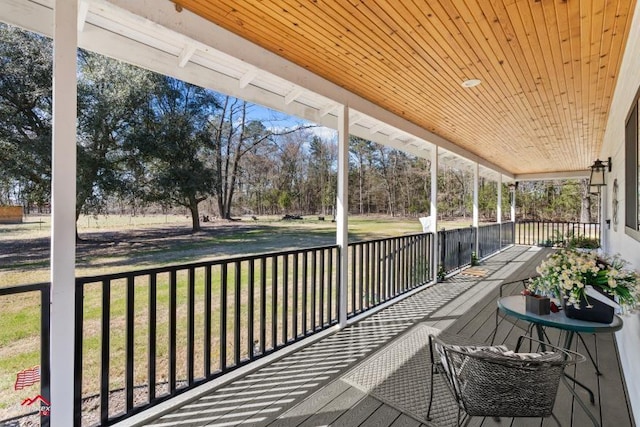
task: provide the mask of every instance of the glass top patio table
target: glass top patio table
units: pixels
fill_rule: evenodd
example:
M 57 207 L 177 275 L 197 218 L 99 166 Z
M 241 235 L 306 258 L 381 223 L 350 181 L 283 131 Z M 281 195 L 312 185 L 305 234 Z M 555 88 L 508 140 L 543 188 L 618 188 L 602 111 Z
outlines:
M 624 324 L 620 316 L 614 315 L 613 321 L 609 324 L 600 323 L 568 318 L 562 310 L 556 313 L 551 313 L 547 315 L 541 315 L 526 311 L 525 304 L 525 296 L 518 295 L 500 298 L 497 303 L 500 310 L 507 314 L 522 320 L 528 321 L 537 325 L 551 327 L 571 332 L 597 333 L 614 332 L 620 330 Z

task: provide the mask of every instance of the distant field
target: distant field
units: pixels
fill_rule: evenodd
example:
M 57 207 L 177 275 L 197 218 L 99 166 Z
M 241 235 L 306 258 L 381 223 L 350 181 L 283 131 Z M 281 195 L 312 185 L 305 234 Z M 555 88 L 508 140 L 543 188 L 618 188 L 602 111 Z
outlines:
M 76 263 L 77 275 L 95 275 L 163 265 L 254 253 L 261 253 L 331 244 L 335 242 L 335 225 L 328 216 L 323 222 L 316 216 L 307 216 L 302 220 L 282 221 L 280 216 L 264 216 L 254 220 L 250 217 L 244 217 L 237 221 L 214 221 L 201 223 L 202 231 L 191 234 L 191 219 L 183 215 L 158 215 L 136 216 L 109 215 L 105 216 L 81 216 L 77 223 L 79 235 L 83 241 L 78 244 L 76 250 Z M 9 225 L 0 225 L 0 287 L 21 284 L 49 281 L 49 256 L 50 216 L 28 216 L 23 224 Z M 421 232 L 422 228 L 417 218 L 396 218 L 373 216 L 354 216 L 349 218 L 349 241 L 356 241 Z M 456 228 L 469 225 L 471 221 L 439 222 L 439 227 Z

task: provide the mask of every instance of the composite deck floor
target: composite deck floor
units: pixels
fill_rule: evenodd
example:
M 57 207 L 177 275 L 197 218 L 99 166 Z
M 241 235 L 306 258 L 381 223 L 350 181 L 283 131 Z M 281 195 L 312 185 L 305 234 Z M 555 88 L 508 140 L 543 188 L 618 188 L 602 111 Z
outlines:
M 479 267 L 427 288 L 317 342 L 175 407 L 137 425 L 156 426 L 233 426 L 237 425 L 266 426 L 427 426 L 452 425 L 437 413 L 447 405 L 435 408 L 436 416 L 429 422 L 419 415 L 426 405 L 421 396 L 425 388 L 424 335 L 434 328 L 468 336 L 477 341 L 489 342 L 496 323 L 496 301 L 499 285 L 534 275 L 535 268 L 546 255 L 548 250 L 515 246 L 487 260 Z M 587 394 L 578 388 L 579 393 L 602 426 L 626 427 L 634 424 L 623 381 L 613 334 L 583 335 L 584 341 L 574 340 L 574 350 L 584 354 L 587 345 L 604 375 L 597 376 L 591 362 L 580 363 L 571 374 L 591 388 L 595 395 L 595 404 L 589 405 Z M 593 424 L 565 387 L 561 383 L 554 411 L 562 426 L 586 427 Z M 476 417 L 471 420 L 470 426 L 556 426 L 554 419 L 485 419 Z M 522 332 L 522 324 L 500 318 L 495 340 L 511 347 Z M 559 337 L 553 331 L 549 331 L 551 340 Z M 507 291 L 518 292 L 519 288 L 512 286 Z M 435 394 L 447 392 L 438 387 Z

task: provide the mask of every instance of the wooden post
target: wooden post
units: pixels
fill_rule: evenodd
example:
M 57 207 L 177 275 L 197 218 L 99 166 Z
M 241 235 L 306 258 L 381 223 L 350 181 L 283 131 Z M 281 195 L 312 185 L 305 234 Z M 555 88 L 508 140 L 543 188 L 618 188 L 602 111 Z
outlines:
M 432 265 L 433 279 L 437 281 L 439 266 L 439 255 L 438 248 L 439 250 L 438 233 L 438 223 L 437 219 L 438 215 L 437 200 L 437 188 L 438 182 L 437 178 L 438 174 L 438 146 L 434 145 L 431 152 L 431 184 L 430 207 L 430 214 L 432 223 L 433 235 Z
M 74 318 L 75 282 L 75 253 L 76 167 L 77 45 L 77 24 L 78 0 L 56 0 L 54 5 L 53 74 L 52 208 L 51 233 L 51 352 L 51 427 L 67 427 L 73 425 L 74 367 Z
M 336 232 L 336 243 L 340 248 L 340 268 L 339 287 L 340 291 L 339 310 L 339 323 L 341 328 L 347 325 L 347 294 L 348 272 L 348 163 L 349 129 L 349 108 L 345 104 L 340 110 L 338 116 L 338 173 L 336 223 L 337 227 Z
M 478 237 L 479 215 L 479 204 L 478 200 L 479 186 L 479 163 L 476 162 L 474 165 L 473 192 L 473 221 L 472 225 L 475 231 L 475 234 L 473 246 L 473 250 L 479 258 L 478 242 L 479 243 Z

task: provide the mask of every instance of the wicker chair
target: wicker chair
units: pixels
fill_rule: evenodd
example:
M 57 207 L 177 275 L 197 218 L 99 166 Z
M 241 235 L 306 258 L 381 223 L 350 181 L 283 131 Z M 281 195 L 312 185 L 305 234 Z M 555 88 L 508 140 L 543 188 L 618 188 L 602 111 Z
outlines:
M 431 362 L 431 391 L 427 419 L 430 419 L 433 400 L 433 384 L 435 375 L 444 374 L 452 394 L 457 404 L 457 421 L 458 425 L 474 416 L 491 417 L 544 417 L 551 416 L 559 423 L 552 411 L 554 406 L 558 387 L 566 366 L 584 361 L 584 356 L 546 343 L 546 348 L 552 350 L 540 353 L 517 353 L 524 342 L 528 343 L 530 349 L 537 347 L 543 343 L 525 335 L 519 338 L 515 353 L 507 351 L 505 346 L 462 346 L 445 343 L 441 338 L 430 336 Z

